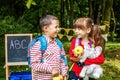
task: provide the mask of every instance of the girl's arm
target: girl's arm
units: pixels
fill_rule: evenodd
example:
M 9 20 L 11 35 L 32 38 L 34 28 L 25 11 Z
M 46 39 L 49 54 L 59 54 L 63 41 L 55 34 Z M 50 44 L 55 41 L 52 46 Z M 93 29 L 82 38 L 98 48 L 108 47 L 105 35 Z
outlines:
M 97 57 L 92 59 L 88 58 L 86 59 L 84 63 L 85 65 L 96 64 L 103 64 L 104 62 L 104 57 L 102 53 Z
M 88 48 L 84 50 L 84 53 L 80 60 L 80 62 L 84 62 L 87 58 L 93 59 L 98 57 L 101 53 L 102 51 L 102 47 L 98 46 L 94 47 L 96 48 L 92 48 L 88 47 L 90 48 L 85 47 Z

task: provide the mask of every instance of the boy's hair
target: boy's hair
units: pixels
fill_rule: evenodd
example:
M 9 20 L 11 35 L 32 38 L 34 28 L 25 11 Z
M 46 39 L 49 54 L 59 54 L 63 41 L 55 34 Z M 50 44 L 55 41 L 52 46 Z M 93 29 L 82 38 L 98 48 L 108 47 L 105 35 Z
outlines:
M 41 29 L 45 26 L 50 25 L 52 20 L 58 20 L 58 18 L 52 15 L 48 15 L 44 16 L 44 17 L 40 19 L 40 24 L 39 22 Z
M 91 42 L 92 40 L 92 43 L 96 45 L 100 45 L 101 39 L 100 40 L 101 36 L 101 32 L 99 28 L 98 29 L 98 25 L 94 25 L 92 19 L 90 18 L 78 18 L 75 23 L 74 26 L 74 28 L 79 28 L 83 30 L 89 28 L 91 28 L 91 32 L 90 32 L 88 37 Z

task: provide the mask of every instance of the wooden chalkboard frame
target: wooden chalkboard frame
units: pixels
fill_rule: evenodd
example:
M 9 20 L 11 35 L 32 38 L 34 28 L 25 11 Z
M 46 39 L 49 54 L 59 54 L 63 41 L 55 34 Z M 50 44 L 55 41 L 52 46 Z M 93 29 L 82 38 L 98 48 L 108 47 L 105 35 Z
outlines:
M 7 60 L 8 56 L 8 52 L 7 49 L 8 51 L 7 46 L 7 40 L 8 42 L 7 37 L 12 36 L 29 36 L 30 37 L 30 41 L 32 41 L 32 34 L 5 34 L 5 66 L 4 66 L 6 69 L 6 80 L 8 80 L 8 78 L 10 74 L 8 73 L 10 73 L 9 70 L 9 66 L 13 66 L 24 65 L 28 65 L 27 61 L 23 62 L 8 62 L 8 58 Z

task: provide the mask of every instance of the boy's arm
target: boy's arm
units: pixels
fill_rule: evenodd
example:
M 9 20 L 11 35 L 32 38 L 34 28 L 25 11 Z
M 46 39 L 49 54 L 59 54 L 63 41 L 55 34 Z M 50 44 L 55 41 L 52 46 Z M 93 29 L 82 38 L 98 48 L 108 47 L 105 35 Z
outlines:
M 61 58 L 60 59 L 60 66 L 61 64 L 60 70 L 62 71 L 60 71 L 62 75 L 62 76 L 66 76 L 68 71 L 68 64 L 65 64 L 64 60 Z M 61 53 L 66 59 L 67 61 L 66 55 L 64 49 L 64 47 L 61 52 Z
M 42 63 L 40 62 L 42 58 L 42 54 L 40 50 L 40 48 L 41 46 L 39 41 L 37 42 L 36 43 L 32 48 L 30 55 L 31 59 L 31 68 L 36 71 L 39 71 L 47 73 L 52 73 L 52 69 L 50 65 L 45 63 Z

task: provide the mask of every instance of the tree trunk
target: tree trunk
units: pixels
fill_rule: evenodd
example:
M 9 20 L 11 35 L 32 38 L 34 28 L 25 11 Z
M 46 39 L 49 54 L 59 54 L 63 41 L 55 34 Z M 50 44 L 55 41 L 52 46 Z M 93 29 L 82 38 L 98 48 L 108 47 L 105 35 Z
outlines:
M 73 27 L 74 12 L 73 9 L 74 9 L 73 4 L 74 4 L 74 0 L 66 0 L 65 5 L 66 3 L 66 8 L 68 19 L 67 24 L 70 25 L 66 27 L 69 28 Z
M 112 40 L 114 43 L 114 36 L 116 28 L 116 21 L 114 11 L 112 7 L 112 12 L 113 24 L 112 36 Z
M 113 4 L 113 0 L 102 0 L 105 2 L 102 4 L 106 5 L 102 7 L 104 8 L 103 11 L 104 9 L 103 14 L 102 20 L 103 22 L 106 21 L 110 22 L 111 14 L 111 12 Z
M 64 25 L 64 0 L 61 0 L 61 8 L 60 12 L 61 12 L 60 20 L 61 22 L 60 23 L 62 28 Z
M 74 27 L 73 26 L 73 22 L 74 16 L 74 11 L 73 10 L 74 6 L 73 3 L 74 5 L 74 0 L 70 0 L 70 14 L 69 16 L 70 28 Z
M 99 24 L 103 23 L 101 24 L 106 25 L 106 27 L 105 31 L 102 31 L 102 35 L 104 33 L 105 34 L 109 32 L 110 23 L 111 15 L 111 11 L 113 3 L 113 0 L 98 0 L 100 1 L 96 0 L 88 0 L 89 6 L 89 16 L 93 19 L 95 24 Z M 103 53 L 104 52 L 105 46 L 105 41 L 102 37 L 102 41 L 101 45 L 103 49 Z
M 93 19 L 93 13 L 92 2 L 91 0 L 88 0 L 89 10 L 89 17 Z
M 103 4 L 102 10 L 103 8 L 102 15 L 102 24 L 107 26 L 106 27 L 106 28 L 104 33 L 107 34 L 108 34 L 110 26 L 111 13 L 113 4 L 113 0 L 103 0 L 103 3 L 100 4 Z M 103 47 L 105 47 L 105 41 L 103 44 Z

